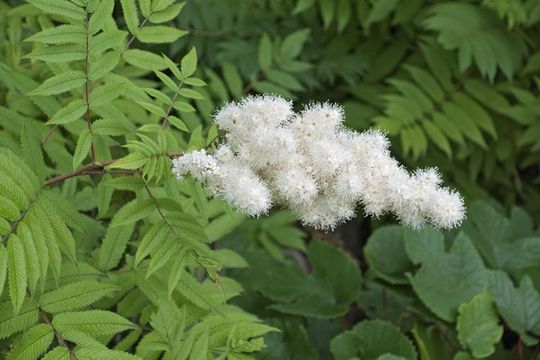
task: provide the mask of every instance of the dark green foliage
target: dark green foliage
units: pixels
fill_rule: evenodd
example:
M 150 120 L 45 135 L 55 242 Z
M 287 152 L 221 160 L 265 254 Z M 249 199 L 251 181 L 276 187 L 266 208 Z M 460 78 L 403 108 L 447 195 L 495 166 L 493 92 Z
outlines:
M 176 0 L 0 0 L 0 358 L 23 360 L 49 359 L 337 359 L 398 360 L 537 359 L 540 334 L 540 189 L 538 185 L 540 157 L 540 2 L 533 0 L 426 1 L 422 0 Z M 220 105 L 256 93 L 274 93 L 294 100 L 297 105 L 326 100 L 344 105 L 347 126 L 360 131 L 373 127 L 385 130 L 392 141 L 392 153 L 409 167 L 438 166 L 444 178 L 466 197 L 468 218 L 461 228 L 446 234 L 430 228 L 412 230 L 397 225 L 389 218 L 355 220 L 332 235 L 300 228 L 291 211 L 276 209 L 265 218 L 248 220 L 220 200 L 209 198 L 200 184 L 189 177 L 180 182 L 170 175 L 171 159 L 189 150 L 217 147 L 220 132 L 210 119 Z

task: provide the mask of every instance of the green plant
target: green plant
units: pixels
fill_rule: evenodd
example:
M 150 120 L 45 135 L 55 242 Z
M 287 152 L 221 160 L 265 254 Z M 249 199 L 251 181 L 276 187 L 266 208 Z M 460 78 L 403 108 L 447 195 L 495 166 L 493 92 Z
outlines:
M 0 356 L 9 359 L 347 359 L 400 360 L 534 359 L 539 358 L 540 320 L 539 141 L 540 5 L 536 0 L 473 0 L 469 1 L 377 0 L 203 0 L 179 2 L 167 0 L 0 0 Z M 466 197 L 467 219 L 460 229 L 444 233 L 428 227 L 417 232 L 395 224 L 392 218 L 356 219 L 330 234 L 300 227 L 291 212 L 276 208 L 266 217 L 249 220 L 220 200 L 209 197 L 200 184 L 189 177 L 181 182 L 171 176 L 171 159 L 195 149 L 215 150 L 221 136 L 211 117 L 222 104 L 255 93 L 274 93 L 302 104 L 326 100 L 344 105 L 348 127 L 361 131 L 373 126 L 387 132 L 392 141 L 392 152 L 409 167 L 439 166 L 445 182 L 453 184 Z

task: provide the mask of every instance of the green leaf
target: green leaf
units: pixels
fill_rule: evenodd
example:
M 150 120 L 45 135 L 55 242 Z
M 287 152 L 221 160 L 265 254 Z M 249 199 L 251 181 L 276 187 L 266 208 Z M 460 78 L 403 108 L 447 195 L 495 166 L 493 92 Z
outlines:
M 85 19 L 86 13 L 84 9 L 78 6 L 67 0 L 28 0 L 28 2 L 44 12 L 51 14 L 64 16 L 68 18 L 81 21 Z
M 90 150 L 92 143 L 92 135 L 88 129 L 82 130 L 77 143 L 73 157 L 72 165 L 74 170 L 81 164 L 88 154 Z
M 101 78 L 105 75 L 110 72 L 116 67 L 119 62 L 120 58 L 120 53 L 117 51 L 110 51 L 102 54 L 94 61 L 90 62 L 89 67 L 88 78 L 93 81 Z
M 179 95 L 190 99 L 203 100 L 204 100 L 204 98 L 198 91 L 186 88 L 182 88 L 179 92 Z
M 170 6 L 163 10 L 159 11 L 154 11 L 149 17 L 150 22 L 155 23 L 164 23 L 170 21 L 174 19 L 179 15 L 186 3 L 185 1 L 181 3 L 177 3 Z
M 44 324 L 40 324 L 33 327 L 23 334 L 22 338 L 8 354 L 5 360 L 37 360 L 41 354 L 45 352 L 53 341 L 54 335 L 53 329 L 48 325 Z
M 39 130 L 38 130 L 28 122 L 25 121 L 22 125 L 22 130 L 20 136 L 21 144 L 23 152 L 22 155 L 27 164 L 31 167 L 34 174 L 38 174 L 40 182 L 44 180 L 47 170 L 44 159 L 41 144 L 42 139 Z
M 381 355 L 390 354 L 410 360 L 417 360 L 417 355 L 415 349 L 412 343 L 406 336 L 402 334 L 399 328 L 388 322 L 380 320 L 367 320 L 359 323 L 350 330 L 343 333 L 337 336 L 331 341 L 330 346 L 332 353 L 336 360 L 346 360 L 355 358 L 365 360 L 377 360 Z
M 8 266 L 8 252 L 4 245 L 0 243 L 0 295 L 2 294 L 7 276 Z
M 456 316 L 459 305 L 470 300 L 475 295 L 487 288 L 487 272 L 479 255 L 469 239 L 464 233 L 460 233 L 455 239 L 449 253 L 444 251 L 444 240 L 440 237 L 430 238 L 432 251 L 423 251 L 413 257 L 423 265 L 414 275 L 407 275 L 415 292 L 426 306 L 442 319 L 448 321 L 454 321 Z M 407 247 L 412 246 L 419 248 L 420 244 L 409 245 L 409 243 L 417 243 L 423 239 L 420 237 L 412 236 L 406 238 Z
M 82 71 L 68 71 L 52 77 L 44 81 L 40 86 L 29 93 L 29 95 L 56 95 L 65 92 L 69 91 L 76 88 L 80 88 L 84 85 L 86 80 L 85 75 Z
M 98 266 L 100 270 L 107 271 L 116 267 L 124 254 L 127 244 L 130 239 L 134 229 L 133 223 L 129 225 L 114 227 L 109 227 L 100 247 L 98 258 Z
M 53 63 L 68 63 L 76 61 L 85 59 L 86 55 L 86 52 L 83 46 L 79 45 L 51 45 L 46 47 L 40 48 L 35 50 L 26 56 L 31 59 L 41 60 L 41 61 Z
M 187 78 L 194 74 L 195 71 L 197 67 L 197 53 L 195 48 L 194 47 L 182 58 L 180 67 L 183 78 Z
M 94 303 L 103 297 L 108 295 L 120 289 L 115 285 L 103 283 L 93 280 L 86 280 L 66 285 L 48 292 L 42 295 L 39 300 L 40 305 L 46 312 L 54 314 L 66 311 L 73 310 L 85 307 Z
M 139 26 L 139 19 L 135 2 L 135 0 L 120 0 L 121 5 L 125 21 L 130 33 L 135 34 L 137 33 Z
M 54 317 L 52 323 L 55 328 L 62 332 L 77 330 L 92 335 L 113 335 L 119 332 L 131 329 L 136 329 L 137 326 L 121 316 L 109 311 L 97 310 L 89 310 L 91 311 L 69 312 L 60 313 Z
M 98 4 L 94 12 L 90 18 L 88 25 L 88 31 L 92 34 L 94 34 L 101 30 L 108 20 L 111 19 L 114 7 L 114 0 L 101 0 Z
M 303 46 L 305 42 L 309 36 L 311 31 L 309 28 L 305 28 L 290 34 L 284 39 L 280 49 L 281 54 L 284 58 L 293 59 L 297 57 L 301 53 Z
M 68 349 L 62 346 L 57 346 L 52 350 L 47 353 L 42 359 L 43 360 L 70 360 L 71 358 L 70 354 Z
M 149 157 L 141 153 L 131 153 L 126 156 L 119 159 L 115 162 L 107 167 L 110 169 L 115 168 L 133 170 L 140 168 L 145 164 Z
M 193 106 L 188 103 L 181 101 L 175 101 L 175 104 L 174 102 L 173 107 L 177 110 L 181 112 L 188 113 L 195 112 L 196 110 Z
M 9 302 L 3 303 L 0 304 L 0 339 L 6 338 L 14 334 L 25 330 L 37 322 L 39 317 L 38 304 L 33 300 L 27 298 L 18 313 L 14 313 L 12 306 Z
M 116 213 L 111 222 L 111 227 L 114 227 L 133 223 L 137 221 L 150 215 L 155 209 L 155 205 L 152 199 L 140 200 L 136 199 L 129 202 L 125 205 Z
M 487 357 L 494 353 L 495 349 L 494 345 L 500 341 L 503 333 L 503 328 L 499 323 L 497 313 L 494 306 L 492 297 L 488 292 L 484 292 L 475 296 L 472 300 L 467 303 L 460 305 L 457 321 L 457 325 L 458 337 L 461 344 L 465 349 L 470 349 L 475 358 L 480 358 Z
M 474 60 L 481 74 L 493 80 L 495 76 L 497 68 L 501 69 L 508 78 L 512 78 L 513 74 L 521 64 L 525 49 L 522 39 L 514 33 L 509 32 L 492 11 L 467 3 L 454 2 L 435 5 L 429 9 L 428 16 L 424 22 L 426 28 L 438 32 L 437 40 L 447 49 L 458 51 L 459 66 L 461 71 L 465 71 Z M 456 21 L 460 21 L 461 26 L 455 27 Z
M 137 49 L 129 49 L 124 52 L 122 56 L 127 63 L 140 68 L 143 69 L 152 71 L 165 69 L 168 66 L 161 56 L 156 55 L 148 51 L 141 50 Z
M 15 235 L 11 234 L 8 240 L 8 245 L 7 249 L 8 253 L 8 277 L 9 293 L 14 313 L 17 314 L 21 308 L 26 294 L 27 284 L 27 274 L 24 248 L 19 238 Z
M 534 287 L 530 277 L 526 275 L 522 278 L 518 287 L 514 287 L 512 281 L 508 275 L 501 271 L 491 271 L 489 275 L 489 290 L 493 294 L 498 310 L 508 327 L 518 333 L 526 345 L 532 345 L 537 343 L 537 339 L 530 334 L 540 335 L 540 295 Z
M 87 107 L 86 103 L 82 100 L 79 99 L 71 102 L 65 107 L 60 110 L 46 123 L 50 125 L 59 124 L 67 124 L 73 122 L 77 120 L 86 113 Z
M 117 97 L 121 96 L 124 88 L 124 82 L 110 82 L 95 89 L 91 92 L 89 100 L 90 106 L 95 107 L 111 102 L 117 98 Z
M 263 34 L 259 42 L 258 55 L 258 61 L 260 68 L 264 71 L 268 70 L 271 66 L 272 62 L 272 43 L 270 38 L 267 34 Z
M 137 39 L 143 43 L 152 43 L 156 44 L 163 43 L 170 43 L 175 41 L 186 34 L 187 32 L 172 27 L 166 26 L 161 26 L 146 26 L 140 30 L 137 34 Z
M 343 251 L 318 239 L 311 242 L 308 248 L 308 256 L 313 269 L 311 274 L 306 274 L 295 264 L 288 262 L 284 263 L 276 261 L 261 250 L 244 255 L 251 267 L 249 271 L 254 280 L 254 287 L 266 297 L 276 302 L 269 307 L 282 313 L 323 318 L 331 318 L 340 316 L 346 313 L 349 305 L 357 299 L 360 292 L 361 274 L 355 261 Z M 273 269 L 270 273 L 267 269 Z
M 408 283 L 405 273 L 412 270 L 413 266 L 407 255 L 405 250 L 404 229 L 402 226 L 384 226 L 375 230 L 368 239 L 367 245 L 364 248 L 364 254 L 372 270 L 374 270 L 378 276 L 392 284 L 404 284 Z
M 80 25 L 72 25 L 66 24 L 53 27 L 49 28 L 35 34 L 24 40 L 47 44 L 73 44 L 84 45 L 86 41 L 87 32 L 86 28 Z
M 375 1 L 366 21 L 366 27 L 369 28 L 371 24 L 382 20 L 388 17 L 391 12 L 395 9 L 399 2 L 398 0 L 378 0 Z

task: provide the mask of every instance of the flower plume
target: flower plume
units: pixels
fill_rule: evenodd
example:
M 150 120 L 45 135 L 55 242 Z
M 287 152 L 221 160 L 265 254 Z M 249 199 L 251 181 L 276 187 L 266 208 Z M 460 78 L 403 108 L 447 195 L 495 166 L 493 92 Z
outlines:
M 273 203 L 293 209 L 305 225 L 327 230 L 353 217 L 357 203 L 362 204 L 367 215 L 378 216 L 389 211 L 394 213 L 403 223 L 416 228 L 428 222 L 439 228 L 451 228 L 459 225 L 463 220 L 465 211 L 462 199 L 458 193 L 440 186 L 441 180 L 437 170 L 430 168 L 409 173 L 390 155 L 388 140 L 383 133 L 371 130 L 361 133 L 350 131 L 343 126 L 343 112 L 340 107 L 329 104 L 311 104 L 298 114 L 293 112 L 292 103 L 279 97 L 269 96 L 247 97 L 242 102 L 230 103 L 216 114 L 215 121 L 225 133 L 224 143 L 211 155 L 203 150 L 194 151 L 174 160 L 173 171 L 179 179 L 188 173 L 204 184 L 212 194 L 223 198 L 236 208 L 250 216 L 257 216 L 267 213 Z

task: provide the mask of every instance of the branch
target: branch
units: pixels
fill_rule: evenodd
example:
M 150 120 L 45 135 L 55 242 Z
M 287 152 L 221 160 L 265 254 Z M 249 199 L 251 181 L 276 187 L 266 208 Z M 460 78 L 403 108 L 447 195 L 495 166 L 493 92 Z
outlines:
M 75 177 L 85 175 L 99 175 L 107 172 L 103 170 L 95 170 L 98 169 L 102 169 L 107 166 L 113 164 L 120 159 L 111 159 L 113 160 L 96 161 L 86 165 L 72 172 L 56 176 L 44 182 L 44 186 L 49 186 L 63 181 Z M 178 157 L 184 154 L 181 152 L 173 152 L 165 154 L 172 158 Z M 119 170 L 116 172 L 127 173 L 136 173 L 136 170 L 131 171 L 127 170 Z
M 52 323 L 48 317 L 46 312 L 40 307 L 39 308 L 39 313 L 42 319 L 45 323 L 51 327 L 59 344 L 64 347 L 69 351 L 71 360 L 79 360 L 77 356 L 73 350 L 66 342 L 59 331 L 54 327 Z
M 89 15 L 87 10 L 85 23 L 86 27 L 86 34 L 85 61 L 84 69 L 85 79 L 84 94 L 84 98 L 86 105 L 86 116 L 87 126 L 90 133 L 91 139 L 90 138 L 91 144 L 90 145 L 92 160 L 93 164 L 96 160 L 96 155 L 93 140 L 90 106 L 89 99 L 90 95 L 89 80 L 88 76 L 89 70 L 89 38 L 90 36 L 88 22 L 89 24 Z
M 101 168 L 105 166 L 109 165 L 117 161 L 117 159 L 112 160 L 108 160 L 99 162 L 93 162 L 84 166 L 73 172 L 64 174 L 57 176 L 45 181 L 44 186 L 49 186 L 62 181 L 78 176 L 85 175 L 90 172 L 98 168 Z

